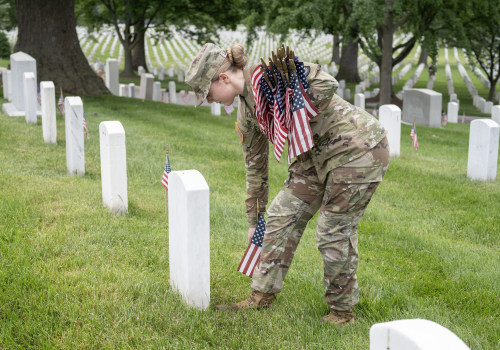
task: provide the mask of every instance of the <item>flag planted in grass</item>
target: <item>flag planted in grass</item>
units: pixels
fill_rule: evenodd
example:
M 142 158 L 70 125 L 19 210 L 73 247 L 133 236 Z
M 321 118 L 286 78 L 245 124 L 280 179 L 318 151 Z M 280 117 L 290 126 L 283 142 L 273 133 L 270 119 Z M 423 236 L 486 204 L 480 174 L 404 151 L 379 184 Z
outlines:
M 258 213 L 258 223 L 255 232 L 249 245 L 239 265 L 237 270 L 250 277 L 252 277 L 255 267 L 260 257 L 262 248 L 262 244 L 265 232 L 265 226 L 266 224 L 262 214 Z
M 58 101 L 57 106 L 61 113 L 64 118 L 65 112 L 64 101 L 64 97 L 62 89 L 60 91 L 60 97 Z
M 87 139 L 90 139 L 87 123 L 85 112 L 84 108 L 83 110 L 83 128 L 86 134 Z
M 166 163 L 165 167 L 161 181 L 161 183 L 165 188 L 168 192 L 168 175 L 171 171 L 168 152 L 166 158 Z
M 412 144 L 415 149 L 417 149 L 419 148 L 417 136 L 417 132 L 415 124 L 415 122 L 413 122 L 413 125 L 411 131 L 410 136 L 412 140 Z

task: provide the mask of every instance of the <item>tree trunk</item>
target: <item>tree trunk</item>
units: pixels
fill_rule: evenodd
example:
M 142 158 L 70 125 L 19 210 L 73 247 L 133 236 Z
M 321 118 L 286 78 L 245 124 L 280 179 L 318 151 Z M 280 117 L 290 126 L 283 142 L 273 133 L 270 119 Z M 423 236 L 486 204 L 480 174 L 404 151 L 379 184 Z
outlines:
M 125 63 L 124 67 L 124 71 L 122 72 L 122 76 L 134 76 L 134 71 L 133 62 L 132 51 L 130 48 L 130 44 L 131 43 L 127 42 L 123 44 L 124 48 Z
M 335 62 L 337 65 L 340 61 L 340 36 L 338 35 L 334 35 L 333 38 L 332 58 L 332 62 Z
M 491 81 L 490 79 L 490 87 L 488 97 L 488 101 L 492 101 L 495 105 L 495 99 L 496 81 Z
M 147 71 L 147 66 L 145 56 L 145 30 L 143 24 L 139 24 L 134 26 L 134 31 L 137 36 L 138 34 L 138 40 L 137 44 L 133 47 L 132 52 L 132 65 L 134 70 L 137 70 L 140 65 Z
M 422 48 L 418 62 L 418 64 L 423 63 L 427 66 L 428 53 L 427 50 L 423 49 Z
M 75 95 L 94 95 L 110 93 L 103 81 L 91 68 L 81 49 L 76 31 L 76 23 L 74 13 L 74 0 L 66 0 L 62 6 L 60 0 L 17 0 L 16 4 L 18 24 L 18 36 L 14 51 L 22 51 L 37 59 L 37 81 L 53 81 L 57 92 L 60 88 Z
M 345 80 L 349 82 L 356 82 L 356 83 L 361 81 L 358 71 L 358 43 L 352 39 L 350 39 L 347 45 L 343 44 L 342 47 L 342 54 L 341 52 L 339 71 L 336 77 L 337 80 Z
M 385 22 L 382 29 L 382 56 L 380 70 L 380 84 L 379 105 L 391 104 L 393 91 L 392 90 L 393 46 L 393 37 L 394 29 L 393 19 L 391 11 L 387 11 L 385 17 Z

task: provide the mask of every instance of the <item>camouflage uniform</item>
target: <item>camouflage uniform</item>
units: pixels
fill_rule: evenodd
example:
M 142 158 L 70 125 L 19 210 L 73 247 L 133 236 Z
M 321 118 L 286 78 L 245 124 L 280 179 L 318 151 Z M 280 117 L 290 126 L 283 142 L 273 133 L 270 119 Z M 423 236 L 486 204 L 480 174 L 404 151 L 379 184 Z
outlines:
M 389 162 L 389 151 L 386 133 L 377 120 L 364 110 L 353 106 L 335 94 L 338 85 L 335 79 L 321 70 L 319 65 L 306 63 L 306 73 L 310 86 L 307 93 L 320 112 L 310 123 L 313 134 L 314 146 L 311 150 L 299 156 L 289 168 L 289 177 L 267 211 L 267 225 L 260 260 L 252 277 L 252 289 L 264 293 L 277 293 L 281 291 L 285 277 L 300 239 L 307 223 L 319 209 L 319 214 L 316 234 L 317 246 L 323 257 L 324 266 L 325 300 L 332 309 L 341 311 L 353 309 L 358 300 L 358 288 L 356 276 L 358 261 L 357 238 L 357 227 L 371 198 L 387 169 Z M 263 212 L 267 203 L 269 148 L 267 139 L 261 132 L 253 112 L 255 104 L 251 91 L 250 74 L 254 67 L 248 67 L 244 69 L 245 84 L 244 91 L 240 98 L 236 128 L 242 144 L 246 167 L 247 189 L 246 203 L 249 227 L 255 226 L 257 219 L 257 209 Z

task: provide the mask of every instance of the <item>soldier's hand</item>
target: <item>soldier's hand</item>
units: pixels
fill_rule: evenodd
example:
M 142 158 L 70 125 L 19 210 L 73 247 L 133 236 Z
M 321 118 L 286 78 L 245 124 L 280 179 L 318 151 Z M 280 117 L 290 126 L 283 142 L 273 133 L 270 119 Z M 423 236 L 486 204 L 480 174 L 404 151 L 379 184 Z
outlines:
M 252 238 L 255 232 L 256 228 L 257 227 L 250 227 L 248 231 L 248 243 L 250 244 Z

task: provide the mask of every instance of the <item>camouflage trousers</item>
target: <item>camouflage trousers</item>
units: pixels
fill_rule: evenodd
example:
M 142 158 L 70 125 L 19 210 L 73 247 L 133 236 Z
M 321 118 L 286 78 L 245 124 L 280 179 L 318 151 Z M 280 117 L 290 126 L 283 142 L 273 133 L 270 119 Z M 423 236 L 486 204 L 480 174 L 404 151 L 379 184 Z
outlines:
M 325 299 L 330 308 L 340 311 L 350 310 L 357 304 L 359 296 L 356 272 L 358 264 L 357 229 L 367 206 L 386 171 L 389 163 L 389 147 L 386 137 L 374 149 L 359 158 L 329 172 L 326 181 L 321 182 L 318 178 L 315 168 L 304 169 L 301 162 L 294 162 L 289 169 L 289 176 L 284 185 L 269 207 L 267 213 L 266 231 L 262 247 L 261 258 L 254 270 L 251 289 L 266 293 L 277 293 L 282 290 L 283 282 L 307 223 L 319 209 L 316 233 L 317 246 L 322 255 L 324 268 Z

